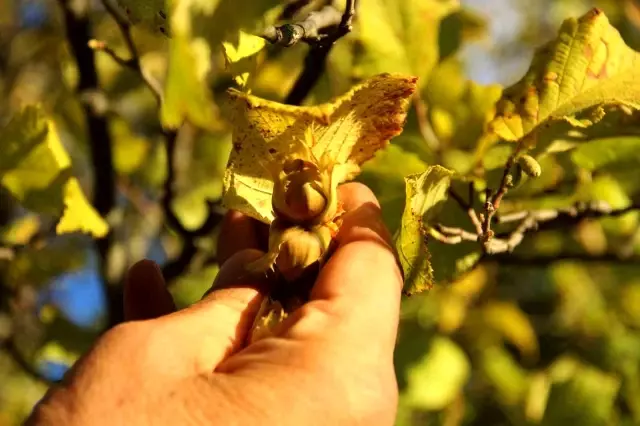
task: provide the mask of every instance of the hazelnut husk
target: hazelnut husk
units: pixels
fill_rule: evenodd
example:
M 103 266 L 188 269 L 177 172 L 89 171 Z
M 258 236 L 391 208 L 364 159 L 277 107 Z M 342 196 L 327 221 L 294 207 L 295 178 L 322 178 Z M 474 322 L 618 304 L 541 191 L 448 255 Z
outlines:
M 330 203 L 328 194 L 323 186 L 323 180 L 317 166 L 311 162 L 300 159 L 286 161 L 274 184 L 274 190 L 272 198 L 273 209 L 277 216 L 287 220 L 294 224 L 308 224 L 316 222 L 318 218 L 324 216 Z

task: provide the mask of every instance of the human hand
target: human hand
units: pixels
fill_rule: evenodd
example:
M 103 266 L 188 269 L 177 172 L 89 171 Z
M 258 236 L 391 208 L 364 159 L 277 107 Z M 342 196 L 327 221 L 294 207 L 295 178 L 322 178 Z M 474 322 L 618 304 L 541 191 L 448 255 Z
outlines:
M 311 300 L 289 316 L 273 336 L 245 345 L 249 331 L 268 285 L 265 278 L 247 276 L 243 266 L 261 256 L 258 223 L 233 211 L 226 216 L 219 242 L 218 257 L 222 265 L 211 292 L 198 303 L 177 312 L 158 268 L 152 262 L 142 261 L 131 267 L 125 289 L 125 322 L 106 333 L 87 354 L 76 363 L 61 385 L 49 392 L 27 423 L 33 425 L 95 425 L 108 424 L 145 425 L 199 425 L 212 424 L 239 425 L 390 425 L 394 422 L 398 395 L 393 363 L 393 353 L 398 325 L 402 277 L 374 195 L 363 185 L 351 183 L 338 188 L 346 213 L 337 239 L 338 247 L 321 271 L 311 293 Z

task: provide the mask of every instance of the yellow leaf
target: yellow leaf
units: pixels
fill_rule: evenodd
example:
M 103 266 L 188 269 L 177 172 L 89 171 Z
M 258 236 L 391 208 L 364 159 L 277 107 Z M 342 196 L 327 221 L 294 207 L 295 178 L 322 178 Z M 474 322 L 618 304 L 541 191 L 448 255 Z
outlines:
M 86 199 L 76 178 L 72 176 L 70 158 L 59 138 L 53 122 L 46 117 L 39 107 L 28 107 L 23 111 L 16 115 L 8 126 L 0 131 L 0 153 L 7 147 L 17 154 L 12 156 L 15 161 L 9 170 L 6 170 L 0 181 L 24 207 L 39 213 L 62 217 L 57 229 L 59 233 L 79 231 L 88 232 L 99 237 L 104 236 L 109 227 Z
M 76 178 L 70 178 L 67 182 L 64 191 L 64 210 L 63 215 L 56 227 L 56 232 L 59 234 L 74 232 L 80 232 L 89 233 L 98 238 L 104 237 L 108 231 L 108 226 L 106 222 L 96 211 L 87 200 L 84 195 Z
M 502 99 L 498 103 L 496 116 L 489 126 L 489 131 L 508 141 L 518 141 L 526 138 L 527 145 L 536 145 L 539 133 L 557 123 L 565 123 L 582 128 L 589 126 L 603 119 L 606 107 L 624 106 L 635 110 L 640 109 L 640 55 L 625 44 L 619 32 L 614 28 L 601 10 L 593 9 L 579 19 L 570 18 L 564 22 L 556 39 L 537 50 L 530 68 L 521 80 L 504 91 Z
M 266 41 L 262 38 L 247 33 L 243 31 L 239 31 L 237 41 L 233 42 L 229 41 L 222 42 L 224 51 L 227 68 L 232 74 L 237 84 L 242 88 L 246 87 L 250 76 L 257 66 L 257 60 L 256 55 L 266 46 Z
M 12 245 L 20 245 L 27 244 L 30 239 L 37 233 L 41 225 L 41 221 L 38 215 L 32 214 L 28 214 L 16 220 L 9 224 L 0 231 L 0 239 L 5 243 Z
M 408 383 L 406 393 L 403 397 L 406 403 L 413 407 L 426 410 L 437 410 L 445 407 L 454 400 L 457 395 L 462 391 L 470 373 L 470 364 L 465 354 L 460 347 L 447 338 L 441 337 L 435 337 L 432 342 L 430 349 L 421 361 L 407 369 L 407 379 Z
M 538 344 L 536 334 L 527 316 L 521 311 L 519 307 L 512 303 L 495 301 L 485 306 L 482 311 L 483 318 L 488 327 L 498 332 L 508 341 L 517 347 L 524 356 L 529 357 L 537 355 L 538 349 Z
M 417 76 L 421 79 L 420 84 L 426 84 L 426 79 L 438 60 L 439 55 L 438 38 L 440 21 L 446 16 L 459 8 L 459 0 L 368 0 L 366 6 L 358 9 L 358 24 L 354 33 L 360 43 L 354 61 L 354 67 L 359 77 L 366 77 L 383 72 L 394 72 L 409 73 Z
M 273 180 L 267 168 L 268 164 L 281 164 L 296 148 L 295 142 L 302 139 L 316 158 L 330 157 L 335 164 L 345 164 L 351 171 L 345 179 L 352 179 L 359 171 L 359 165 L 368 160 L 392 138 L 402 132 L 409 97 L 414 93 L 417 78 L 408 76 L 391 74 L 381 74 L 366 81 L 331 103 L 310 107 L 290 106 L 262 99 L 234 90 L 230 91 L 233 107 L 233 145 L 224 179 L 223 203 L 228 207 L 242 212 L 258 220 L 269 223 L 273 220 L 271 200 L 273 189 Z M 305 132 L 312 129 L 312 138 L 305 138 Z
M 168 128 L 177 128 L 186 120 L 198 126 L 211 131 L 224 129 L 210 86 L 211 57 L 219 50 L 224 39 L 242 29 L 251 31 L 256 29 L 267 11 L 278 4 L 275 0 L 168 0 L 172 33 L 169 45 L 169 63 L 165 85 L 161 114 L 162 125 Z

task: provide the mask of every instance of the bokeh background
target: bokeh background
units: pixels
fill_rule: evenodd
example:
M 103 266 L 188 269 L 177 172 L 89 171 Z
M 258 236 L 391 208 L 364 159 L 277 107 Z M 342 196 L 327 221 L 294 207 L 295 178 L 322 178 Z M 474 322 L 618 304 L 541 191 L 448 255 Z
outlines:
M 637 211 L 620 217 L 585 221 L 573 228 L 532 233 L 513 254 L 484 262 L 454 281 L 442 274 L 442 283 L 425 294 L 404 300 L 396 363 L 401 396 L 397 425 L 640 425 L 640 273 L 640 229 Z M 49 381 L 56 381 L 115 318 L 119 283 L 127 267 L 144 256 L 162 265 L 179 307 L 196 301 L 211 284 L 217 271 L 214 252 L 215 230 L 194 240 L 189 258 L 184 262 L 184 236 L 167 225 L 161 196 L 167 176 L 167 153 L 154 98 L 133 72 L 119 66 L 106 54 L 96 54 L 101 92 L 90 94 L 88 101 L 108 118 L 116 175 L 117 201 L 109 217 L 113 232 L 110 246 L 105 253 L 88 235 L 50 236 L 53 218 L 26 210 L 5 190 L 0 188 L 0 426 L 19 424 L 45 392 Z M 640 2 L 632 0 L 467 0 L 446 17 L 425 17 L 425 27 L 432 27 L 440 54 L 423 94 L 435 136 L 448 142 L 443 153 L 430 152 L 413 111 L 403 134 L 367 167 L 361 178 L 379 194 L 389 226 L 397 229 L 404 200 L 403 174 L 422 171 L 435 161 L 462 171 L 469 165 L 481 120 L 500 94 L 500 87 L 515 83 L 527 70 L 535 47 L 555 37 L 563 19 L 580 16 L 595 5 L 602 8 L 630 46 L 640 49 Z M 92 166 L 80 97 L 74 91 L 78 77 L 62 26 L 60 2 L 48 0 L 0 0 L 0 123 L 4 123 L 24 104 L 41 103 L 53 118 L 85 191 L 91 192 Z M 175 146 L 172 210 L 186 230 L 198 228 L 209 214 L 208 200 L 217 200 L 221 193 L 221 177 L 232 142 L 224 119 L 207 129 L 185 124 Z M 417 40 L 383 38 L 385 25 L 375 19 L 394 19 L 393 14 L 376 16 L 374 10 L 358 15 L 354 32 L 337 43 L 330 56 L 327 69 L 305 102 L 310 104 L 328 100 L 371 72 L 397 69 L 400 55 L 412 57 Z M 301 44 L 287 49 L 274 49 L 262 58 L 253 85 L 256 95 L 282 101 L 302 68 L 307 47 Z M 535 209 L 574 192 L 575 173 L 562 173 L 562 158 L 543 164 L 547 177 L 506 199 Z M 594 174 L 594 194 L 622 208 L 636 199 L 640 188 L 639 170 L 614 168 Z M 168 40 L 144 24 L 132 30 L 146 70 L 161 79 L 167 64 Z M 127 56 L 118 28 L 99 1 L 89 2 L 94 35 Z M 217 100 L 233 82 L 221 59 L 213 62 L 212 90 Z M 379 50 L 375 65 L 354 59 L 362 49 Z M 630 255 L 621 259 L 610 254 L 625 243 Z M 373 4 L 401 10 L 394 0 L 377 0 Z M 401 13 L 392 25 L 402 29 Z

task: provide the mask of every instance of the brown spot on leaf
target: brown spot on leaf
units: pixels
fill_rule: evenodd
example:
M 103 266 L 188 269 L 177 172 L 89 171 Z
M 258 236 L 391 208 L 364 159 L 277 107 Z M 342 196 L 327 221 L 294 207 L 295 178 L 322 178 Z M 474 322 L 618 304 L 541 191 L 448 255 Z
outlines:
M 277 151 L 275 148 L 271 147 L 272 148 L 268 148 L 270 149 L 268 150 L 270 154 L 274 154 L 278 152 Z
M 587 59 L 591 59 L 593 56 L 594 52 L 593 48 L 590 43 L 587 43 L 585 46 L 585 53 L 584 51 L 585 56 Z

